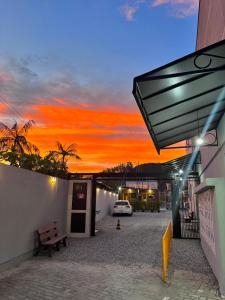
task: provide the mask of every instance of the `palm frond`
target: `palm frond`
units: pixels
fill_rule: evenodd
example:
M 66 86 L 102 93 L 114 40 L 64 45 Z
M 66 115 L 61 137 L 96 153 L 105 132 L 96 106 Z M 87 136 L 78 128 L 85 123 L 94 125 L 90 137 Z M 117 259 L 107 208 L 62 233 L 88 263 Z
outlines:
M 16 120 L 11 129 L 12 130 L 13 130 L 17 132 L 18 130 L 18 124 Z
M 24 149 L 22 145 L 21 146 L 20 142 L 17 142 L 15 146 L 16 149 L 18 153 L 23 154 L 24 153 Z
M 5 143 L 8 142 L 6 143 L 10 142 L 10 143 L 14 141 L 14 139 L 13 138 L 8 136 L 3 136 L 5 137 L 1 137 L 0 140 L 0 145 L 1 143 Z
M 34 153 L 39 154 L 39 150 L 37 146 L 27 141 L 26 137 L 24 136 L 19 136 L 19 143 L 21 143 L 23 148 L 29 153 Z
M 81 160 L 81 157 L 75 153 L 71 155 L 69 155 L 74 157 L 78 160 Z
M 11 129 L 5 124 L 2 122 L 0 122 L 0 132 L 3 133 L 10 134 L 11 133 Z
M 29 120 L 29 121 L 25 123 L 23 127 L 21 128 L 20 133 L 21 134 L 26 134 L 29 129 L 35 124 L 35 121 L 33 120 Z
M 66 150 L 68 152 L 73 151 L 71 152 L 76 152 L 76 144 L 74 143 L 70 145 L 69 145 Z
M 40 152 L 40 151 L 36 145 L 32 144 L 29 146 L 31 146 L 32 152 L 36 153 L 37 154 L 41 153 Z
M 65 151 L 63 146 L 58 140 L 56 143 L 57 147 L 60 152 L 64 152 Z

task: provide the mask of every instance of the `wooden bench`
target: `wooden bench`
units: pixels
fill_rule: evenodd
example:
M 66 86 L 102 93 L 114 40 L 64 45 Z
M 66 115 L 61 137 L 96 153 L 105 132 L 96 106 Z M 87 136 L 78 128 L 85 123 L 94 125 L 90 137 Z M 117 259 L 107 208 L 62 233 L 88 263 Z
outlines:
M 66 240 L 67 236 L 65 235 L 60 235 L 58 232 L 57 228 L 56 223 L 51 223 L 53 224 L 50 224 L 43 226 L 37 230 L 38 244 L 37 248 L 36 249 L 36 255 L 38 255 L 41 250 L 47 250 L 50 258 L 52 255 L 52 249 L 55 248 L 58 252 L 60 248 L 60 244 L 63 244 L 66 248 Z

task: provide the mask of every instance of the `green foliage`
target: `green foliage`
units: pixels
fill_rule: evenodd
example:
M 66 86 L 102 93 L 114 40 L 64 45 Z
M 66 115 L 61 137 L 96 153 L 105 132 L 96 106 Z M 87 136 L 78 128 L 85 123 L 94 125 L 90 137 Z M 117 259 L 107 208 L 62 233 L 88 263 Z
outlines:
M 38 154 L 18 153 L 14 150 L 10 150 L 6 151 L 0 151 L 0 161 L 3 161 L 8 163 L 11 165 L 21 168 L 27 169 L 38 172 L 50 175 L 58 176 L 62 176 L 66 175 L 65 168 L 65 167 L 61 162 L 56 160 L 52 155 L 47 154 L 46 156 L 42 157 Z
M 67 157 L 74 157 L 77 159 L 81 159 L 78 155 L 74 144 L 67 146 L 63 145 L 59 142 L 57 142 L 57 150 L 49 151 L 49 153 L 43 157 L 41 156 L 38 148 L 27 140 L 27 133 L 34 123 L 35 122 L 31 120 L 26 123 L 22 128 L 19 128 L 17 122 L 15 122 L 11 129 L 5 124 L 0 122 L 0 132 L 2 135 L 0 138 L 0 162 L 4 162 L 17 167 L 27 169 L 45 174 L 63 177 L 68 173 Z
M 153 198 L 149 198 L 145 200 L 141 200 L 133 199 L 135 200 L 130 200 L 131 205 L 132 205 L 134 210 L 137 211 L 147 211 L 154 210 L 158 211 L 160 206 L 160 202 L 159 199 Z

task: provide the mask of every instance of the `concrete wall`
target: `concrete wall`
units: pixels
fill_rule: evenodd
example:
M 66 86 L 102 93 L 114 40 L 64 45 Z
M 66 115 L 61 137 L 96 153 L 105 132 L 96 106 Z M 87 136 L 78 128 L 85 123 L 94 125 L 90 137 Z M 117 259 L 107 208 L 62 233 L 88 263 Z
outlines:
M 96 214 L 96 222 L 100 221 L 102 219 L 107 215 L 111 214 L 114 201 L 118 200 L 118 195 L 107 191 L 102 189 L 97 188 L 96 195 L 96 211 L 100 211 L 100 213 Z
M 34 231 L 39 227 L 54 221 L 56 221 L 61 232 L 65 232 L 66 226 L 66 215 L 68 191 L 68 182 L 64 180 L 59 179 L 53 184 L 50 183 L 50 177 L 45 175 L 26 170 L 0 164 L 0 264 L 4 263 L 22 255 L 32 250 L 34 246 Z
M 201 164 L 199 170 L 201 177 L 201 184 L 196 189 L 197 193 L 202 196 L 201 205 L 205 204 L 205 208 L 207 208 L 207 201 L 206 192 L 209 189 L 213 189 L 214 193 L 211 208 L 208 210 L 213 219 L 213 237 L 215 240 L 215 248 L 213 248 L 205 234 L 201 233 L 201 241 L 203 249 L 214 272 L 219 282 L 221 293 L 225 296 L 225 220 L 225 203 L 224 199 L 225 191 L 225 148 L 223 144 L 225 141 L 225 114 L 220 122 L 217 130 L 218 136 L 218 147 L 201 148 Z M 222 40 L 225 38 L 225 0 L 200 0 L 200 6 L 197 41 L 196 46 L 197 50 Z M 208 214 L 206 210 L 206 215 Z
M 225 142 L 225 116 L 224 114 L 219 124 L 217 129 L 218 141 L 218 146 L 216 147 L 203 147 L 201 150 L 201 168 L 200 166 L 201 181 L 203 181 L 207 178 L 212 178 L 225 177 L 225 158 L 224 154 L 225 150 L 225 145 L 223 145 Z
M 224 220 L 225 216 L 225 203 L 224 199 L 225 189 L 225 178 L 207 178 L 207 179 L 198 186 L 197 186 L 195 191 L 197 194 L 200 205 L 200 227 L 201 241 L 202 247 L 212 269 L 218 280 L 220 287 L 221 295 L 225 295 L 225 238 L 224 240 L 225 232 L 225 224 Z M 203 216 L 205 215 L 204 221 L 202 220 L 201 213 L 201 206 L 204 206 Z M 205 227 L 206 233 L 202 232 L 202 227 Z M 209 191 L 211 191 L 211 197 L 209 197 Z M 210 200 L 212 205 L 208 205 Z
M 225 39 L 225 0 L 200 0 L 200 5 L 198 29 L 197 43 L 196 44 L 197 49 L 200 49 L 217 42 L 221 40 Z
M 198 50 L 207 46 L 225 39 L 225 0 L 200 0 L 199 10 L 198 31 L 197 37 L 196 48 Z M 224 158 L 223 151 L 219 153 L 217 158 L 202 175 L 202 180 L 209 177 L 213 178 L 225 176 L 224 163 Z M 207 148 L 201 148 L 201 157 L 202 163 L 200 167 L 200 174 L 205 168 L 205 167 L 211 159 L 215 154 L 219 147 L 209 147 Z M 218 129 L 219 134 L 218 137 L 220 146 L 225 139 L 225 133 L 224 126 L 225 122 L 224 117 L 220 124 L 220 129 Z

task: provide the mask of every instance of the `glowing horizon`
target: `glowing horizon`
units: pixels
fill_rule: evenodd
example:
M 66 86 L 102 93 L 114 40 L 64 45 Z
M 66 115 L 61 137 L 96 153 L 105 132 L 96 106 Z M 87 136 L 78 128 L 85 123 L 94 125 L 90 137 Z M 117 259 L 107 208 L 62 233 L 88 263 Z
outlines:
M 130 161 L 137 165 L 137 164 L 153 162 L 164 162 L 186 154 L 185 150 L 169 151 L 162 152 L 160 156 L 157 154 L 141 116 L 139 112 L 124 113 L 107 110 L 100 111 L 70 107 L 65 107 L 45 105 L 32 107 L 32 113 L 27 113 L 24 117 L 28 119 L 36 120 L 36 125 L 28 132 L 28 139 L 38 147 L 43 155 L 50 150 L 56 149 L 56 141 L 60 141 L 63 144 L 68 144 L 76 143 L 78 154 L 82 159 L 81 161 L 70 159 L 69 167 L 70 171 L 89 172 L 97 172 L 114 166 L 118 164 Z
M 125 1 L 103 1 L 69 0 L 65 3 L 59 0 L 47 1 L 24 0 L 16 4 L 11 1 L 5 2 L 0 13 L 1 42 L 0 65 L 0 97 L 6 100 L 7 104 L 0 98 L 0 119 L 10 126 L 15 119 L 20 123 L 33 118 L 36 123 L 29 133 L 28 139 L 39 147 L 41 153 L 55 149 L 57 141 L 67 145 L 76 143 L 78 154 L 83 160 L 70 162 L 70 171 L 97 171 L 130 161 L 136 164 L 152 162 L 164 162 L 186 154 L 185 150 L 167 150 L 157 154 L 143 120 L 132 95 L 132 79 L 137 76 L 193 51 L 195 43 L 197 17 L 196 0 L 185 1 L 151 1 L 150 7 L 147 1 L 132 0 L 127 7 Z

